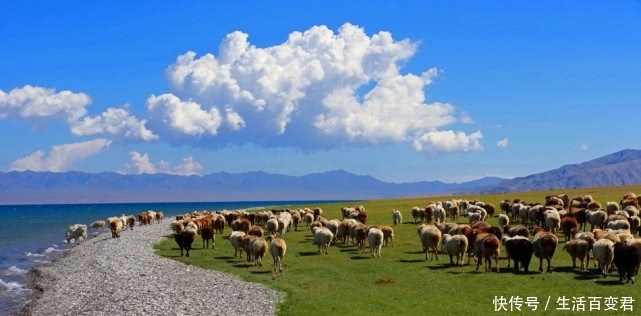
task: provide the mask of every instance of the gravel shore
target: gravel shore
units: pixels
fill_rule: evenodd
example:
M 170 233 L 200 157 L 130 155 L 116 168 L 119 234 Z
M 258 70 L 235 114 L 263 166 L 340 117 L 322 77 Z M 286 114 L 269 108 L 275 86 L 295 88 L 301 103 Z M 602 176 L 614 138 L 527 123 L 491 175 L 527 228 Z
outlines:
M 137 226 L 133 230 L 123 232 L 120 238 L 113 239 L 108 231 L 73 247 L 64 255 L 47 264 L 35 268 L 29 272 L 30 286 L 33 292 L 30 302 L 15 315 L 21 316 L 34 315 L 219 315 L 276 315 L 278 302 L 284 297 L 281 293 L 258 284 L 243 281 L 235 276 L 187 265 L 155 255 L 152 245 L 171 232 L 166 224 Z

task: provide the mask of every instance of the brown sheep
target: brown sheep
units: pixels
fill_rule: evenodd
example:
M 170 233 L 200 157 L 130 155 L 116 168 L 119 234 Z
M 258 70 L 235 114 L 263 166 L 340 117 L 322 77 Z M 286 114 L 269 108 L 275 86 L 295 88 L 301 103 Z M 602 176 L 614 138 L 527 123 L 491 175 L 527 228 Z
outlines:
M 283 266 L 282 262 L 287 250 L 287 246 L 285 240 L 277 237 L 271 234 L 271 239 L 269 247 L 269 250 L 273 260 L 272 278 L 275 279 L 277 275 L 277 270 L 282 276 Z
M 579 231 L 579 223 L 570 215 L 566 215 L 561 218 L 561 224 L 560 222 L 561 229 L 565 235 L 565 239 L 566 243 L 571 240 L 573 239 L 574 234 L 578 233 Z
M 540 259 L 539 270 L 541 273 L 543 270 L 542 266 L 544 258 L 547 262 L 547 268 L 546 272 L 551 273 L 551 260 L 554 255 L 556 248 L 558 244 L 558 239 L 555 234 L 549 232 L 541 231 L 539 226 L 538 229 L 535 228 L 536 233 L 532 241 L 534 250 L 534 255 Z
M 481 233 L 477 235 L 474 246 L 475 250 L 475 254 L 478 258 L 476 270 L 477 272 L 483 260 L 484 261 L 485 271 L 488 272 L 491 270 L 491 257 L 494 257 L 496 264 L 496 268 L 497 272 L 500 272 L 499 262 L 500 250 L 500 240 L 494 234 L 488 233 Z

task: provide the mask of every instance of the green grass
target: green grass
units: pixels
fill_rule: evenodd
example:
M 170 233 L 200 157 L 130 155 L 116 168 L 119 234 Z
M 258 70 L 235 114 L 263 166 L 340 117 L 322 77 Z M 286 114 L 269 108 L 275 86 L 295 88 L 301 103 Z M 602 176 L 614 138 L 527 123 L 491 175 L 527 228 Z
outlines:
M 605 278 L 600 277 L 591 264 L 588 273 L 572 269 L 570 256 L 559 245 L 553 260 L 553 273 L 538 273 L 538 258 L 533 257 L 529 274 L 514 274 L 512 269 L 507 269 L 502 246 L 501 272 L 474 272 L 476 264 L 454 267 L 449 266 L 449 256 L 441 254 L 438 261 L 425 261 L 416 232 L 417 224 L 413 224 L 410 212 L 412 205 L 424 206 L 428 201 L 452 199 L 452 196 L 363 201 L 371 224 L 391 225 L 391 208 L 402 210 L 404 223 L 395 227 L 396 246 L 382 249 L 382 258 L 371 258 L 368 250 L 359 253 L 354 246 L 331 246 L 329 255 L 318 255 L 310 233 L 304 226 L 287 234 L 288 251 L 284 260 L 285 267 L 282 277 L 275 280 L 271 278 L 271 257 L 267 253 L 263 268 L 250 266 L 243 258 L 235 258 L 228 240 L 229 228 L 221 235 L 216 236 L 216 249 L 202 249 L 201 239 L 197 237 L 190 257 L 181 257 L 173 238 L 167 238 L 154 246 L 158 254 L 184 263 L 233 274 L 247 281 L 260 283 L 286 293 L 286 297 L 279 307 L 279 315 L 414 315 L 419 314 L 442 315 L 485 315 L 496 312 L 493 298 L 503 296 L 507 301 L 512 297 L 518 297 L 525 301 L 526 297 L 536 297 L 539 303 L 537 311 L 532 311 L 524 302 L 518 314 L 533 315 L 576 315 L 585 313 L 603 315 L 631 315 L 641 310 L 639 284 L 620 284 L 615 273 Z M 599 202 L 618 201 L 626 192 L 641 192 L 641 186 L 617 187 L 467 196 L 456 196 L 455 198 L 476 199 L 495 204 L 499 215 L 498 203 L 505 198 L 520 198 L 528 202 L 543 202 L 546 195 L 566 193 L 571 196 L 590 194 Z M 600 299 L 601 309 L 590 311 L 589 303 L 585 302 L 585 311 L 558 311 L 557 298 L 566 296 L 572 309 L 572 297 L 611 296 L 616 298 L 633 297 L 633 312 L 621 310 L 620 302 L 616 304 L 617 311 L 605 311 L 605 299 Z M 341 218 L 340 209 L 344 204 L 308 205 L 321 206 L 327 219 Z M 551 297 L 547 310 L 543 310 L 549 297 Z M 458 223 L 466 223 L 467 218 L 460 218 Z M 491 218 L 490 223 L 496 226 L 496 218 Z

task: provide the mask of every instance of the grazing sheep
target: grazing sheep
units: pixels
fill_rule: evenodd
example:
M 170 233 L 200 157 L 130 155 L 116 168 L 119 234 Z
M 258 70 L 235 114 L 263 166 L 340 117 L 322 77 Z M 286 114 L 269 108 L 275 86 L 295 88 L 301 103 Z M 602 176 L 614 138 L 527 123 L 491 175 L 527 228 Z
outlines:
M 368 244 L 369 244 L 371 255 L 373 257 L 381 257 L 381 250 L 383 243 L 384 235 L 382 230 L 376 227 L 370 227 L 367 233 Z
M 503 232 L 509 236 L 512 237 L 519 235 L 528 238 L 529 236 L 529 231 L 526 227 L 521 225 L 513 226 L 508 225 L 504 227 Z
M 395 209 L 393 210 L 392 211 L 393 225 L 395 226 L 401 224 L 402 224 L 402 216 L 401 212 L 397 209 Z
M 277 219 L 275 218 L 271 218 L 266 222 L 265 226 L 265 230 L 267 234 L 276 234 L 279 229 L 279 224 Z M 308 225 L 308 229 L 309 227 L 311 229 L 309 224 L 311 224 L 311 221 Z
M 579 225 L 577 221 L 573 217 L 568 215 L 561 218 L 561 224 L 560 222 L 561 229 L 565 235 L 565 239 L 566 243 L 572 239 L 575 233 L 579 232 Z
M 65 238 L 69 244 L 72 239 L 76 241 L 75 242 L 75 243 L 79 243 L 81 239 L 86 241 L 87 237 L 87 229 L 86 225 L 82 224 L 73 224 L 71 225 L 70 225 L 65 233 Z
M 231 245 L 234 249 L 235 251 L 234 256 L 237 257 L 241 257 L 242 259 L 242 250 L 243 252 L 242 243 L 242 239 L 246 234 L 245 232 L 241 231 L 232 231 L 229 237 L 229 240 Z
M 96 229 L 99 228 L 103 228 L 106 224 L 106 222 L 104 221 L 95 221 L 91 223 L 89 227 L 92 228 Z
M 477 264 L 476 270 L 477 272 L 483 260 L 484 261 L 485 271 L 488 272 L 491 270 L 491 257 L 495 258 L 497 272 L 500 272 L 499 262 L 500 252 L 500 240 L 494 234 L 488 233 L 481 233 L 477 235 L 474 246 L 475 250 L 474 252 L 478 259 Z
M 255 236 L 261 238 L 264 236 L 264 231 L 262 227 L 258 226 L 254 226 L 249 230 L 248 235 L 250 235 Z
M 498 217 L 498 222 L 499 226 L 503 229 L 505 228 L 505 226 L 509 225 L 509 216 L 505 214 L 499 214 Z
M 122 222 L 120 218 L 113 218 L 109 220 L 109 225 L 112 236 L 112 238 L 119 238 L 122 230 L 123 226 Z
M 450 261 L 450 265 L 463 265 L 464 255 L 467 249 L 468 245 L 468 241 L 465 235 L 460 234 L 456 235 L 444 234 L 442 238 L 443 238 L 443 243 L 445 246 L 445 252 L 449 255 Z M 456 263 L 453 262 L 454 255 L 456 258 Z
M 267 251 L 268 246 L 266 241 L 262 238 L 256 237 L 256 239 L 252 241 L 249 248 L 256 266 L 261 266 L 262 268 L 262 260 L 264 256 Z
M 547 262 L 547 268 L 546 272 L 551 273 L 551 260 L 554 255 L 556 248 L 558 244 L 558 239 L 556 235 L 552 233 L 543 231 L 536 230 L 538 231 L 535 235 L 532 241 L 534 250 L 534 255 L 540 259 L 539 270 L 541 273 L 543 270 L 542 266 L 544 258 Z
M 605 278 L 608 274 L 609 270 L 614 258 L 614 247 L 615 243 L 611 240 L 606 238 L 603 238 L 596 241 L 593 246 L 593 252 L 594 256 L 598 263 L 599 269 Z
M 428 254 L 431 249 L 433 251 L 432 256 L 432 261 L 435 256 L 438 262 L 438 246 L 441 239 L 442 234 L 440 230 L 435 226 L 430 224 L 419 226 L 419 237 L 421 241 L 422 247 L 425 254 L 425 260 L 428 260 Z
M 133 230 L 135 226 L 136 221 L 136 217 L 132 215 L 131 215 L 127 217 L 127 225 L 131 231 L 132 230 Z
M 282 276 L 283 266 L 282 262 L 286 253 L 287 247 L 285 240 L 281 238 L 276 237 L 275 235 L 271 235 L 271 239 L 269 247 L 269 251 L 273 259 L 272 279 L 275 279 L 277 275 L 277 270 Z
M 576 268 L 576 259 L 578 258 L 580 261 L 580 270 L 583 271 L 585 270 L 588 264 L 589 258 L 590 245 L 588 241 L 581 239 L 575 239 L 565 243 L 563 248 L 571 257 L 573 262 L 572 267 L 573 269 Z
M 181 257 L 184 255 L 183 251 L 185 251 L 186 258 L 190 256 L 189 252 L 192 247 L 193 242 L 197 231 L 196 230 L 193 225 L 187 225 L 184 230 L 179 233 L 174 234 L 174 238 L 180 249 Z
M 425 218 L 425 210 L 417 206 L 414 206 L 411 210 L 411 214 L 415 223 L 420 219 L 421 222 L 423 222 Z
M 214 245 L 215 239 L 215 233 L 214 229 L 210 224 L 210 226 L 202 228 L 200 231 L 200 236 L 201 234 L 203 244 L 203 248 L 208 249 L 210 245 L 210 240 L 211 242 L 212 248 L 215 248 L 215 243 Z
M 526 237 L 518 235 L 512 237 L 504 236 L 502 240 L 506 250 L 508 263 L 507 267 L 510 268 L 510 261 L 514 260 L 514 270 L 517 274 L 519 271 L 519 263 L 523 268 L 525 273 L 529 273 L 529 266 L 532 256 L 534 252 L 534 248 L 532 242 Z
M 630 245 L 626 243 L 617 243 L 614 245 L 613 256 L 614 256 L 613 260 L 619 275 L 619 280 L 626 283 L 630 281 L 633 285 L 635 281 L 634 277 L 638 272 L 639 266 L 641 263 L 641 248 Z
M 324 227 L 314 227 L 312 230 L 314 237 L 314 244 L 318 244 L 318 253 L 321 254 L 323 253 L 328 254 L 328 249 L 334 237 L 334 235 L 328 228 Z

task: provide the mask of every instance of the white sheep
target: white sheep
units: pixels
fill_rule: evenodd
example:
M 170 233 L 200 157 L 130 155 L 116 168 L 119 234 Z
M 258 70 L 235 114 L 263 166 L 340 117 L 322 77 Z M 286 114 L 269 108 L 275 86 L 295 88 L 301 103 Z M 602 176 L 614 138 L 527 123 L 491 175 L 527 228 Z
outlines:
M 328 249 L 335 235 L 326 227 L 320 227 L 316 227 L 312 228 L 313 233 L 314 237 L 314 243 L 318 245 L 318 253 L 321 254 L 323 253 L 328 254 Z
M 423 251 L 425 252 L 425 260 L 428 260 L 428 254 L 431 249 L 433 251 L 432 255 L 432 259 L 436 258 L 438 262 L 438 248 L 441 238 L 442 234 L 440 230 L 434 225 L 429 224 L 420 226 L 419 237 L 421 241 Z
M 75 243 L 79 243 L 81 239 L 82 240 L 86 240 L 87 238 L 87 229 L 86 225 L 82 224 L 74 224 L 70 225 L 65 233 L 65 237 L 68 244 L 73 238 L 75 241 Z
M 369 244 L 371 255 L 373 257 L 381 257 L 381 250 L 383 243 L 384 235 L 382 230 L 376 227 L 370 227 L 367 233 L 368 244 Z
M 510 222 L 509 217 L 508 215 L 504 214 L 499 214 L 498 217 L 498 223 L 502 230 L 505 226 L 508 226 Z
M 392 211 L 393 225 L 397 225 L 402 224 L 402 215 L 400 211 L 401 210 L 395 209 L 393 210 Z
M 586 211 L 587 222 L 590 223 L 591 227 L 590 229 L 591 231 L 595 229 L 595 227 L 601 229 L 604 227 L 604 224 L 607 218 L 607 212 L 601 209 L 597 209 L 597 210 L 590 211 Z
M 229 240 L 231 245 L 234 249 L 235 251 L 234 256 L 236 257 L 238 256 L 242 258 L 242 253 L 243 249 L 242 244 L 242 240 L 246 233 L 242 231 L 232 231 L 229 237 Z
M 615 220 L 607 223 L 606 228 L 606 229 L 619 230 L 630 230 L 630 223 L 626 220 Z
M 265 232 L 268 234 L 274 234 L 278 232 L 279 230 L 279 223 L 277 219 L 278 218 L 273 217 L 273 218 L 268 219 L 265 224 Z
M 592 251 L 595 258 L 599 265 L 599 269 L 604 277 L 608 276 L 609 269 L 613 261 L 614 255 L 614 241 L 604 238 L 598 240 L 594 243 Z
M 545 219 L 546 230 L 553 233 L 557 233 L 559 231 L 560 227 L 560 223 L 561 221 L 559 212 L 555 210 L 551 210 L 549 209 L 544 212 L 544 221 Z
M 446 253 L 449 255 L 451 265 L 463 265 L 464 255 L 467 249 L 468 245 L 468 240 L 466 236 L 461 234 L 453 235 L 447 234 L 443 234 L 443 237 L 442 237 Z M 456 263 L 453 262 L 453 257 L 456 256 Z
M 269 236 L 271 239 L 269 247 L 269 251 L 273 259 L 272 279 L 275 279 L 277 275 L 277 270 L 281 275 L 283 270 L 283 266 L 282 262 L 287 250 L 287 245 L 284 239 L 279 238 L 274 235 Z

